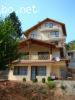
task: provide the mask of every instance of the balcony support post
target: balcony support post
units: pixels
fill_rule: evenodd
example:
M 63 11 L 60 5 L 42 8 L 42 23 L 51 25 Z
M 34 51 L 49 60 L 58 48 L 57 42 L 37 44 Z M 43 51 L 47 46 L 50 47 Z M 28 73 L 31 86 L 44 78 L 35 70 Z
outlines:
M 27 77 L 28 79 L 26 80 L 30 81 L 31 77 L 31 66 L 29 64 L 28 69 L 28 73 Z
M 49 58 L 51 62 L 52 59 L 52 46 L 50 46 L 49 49 Z

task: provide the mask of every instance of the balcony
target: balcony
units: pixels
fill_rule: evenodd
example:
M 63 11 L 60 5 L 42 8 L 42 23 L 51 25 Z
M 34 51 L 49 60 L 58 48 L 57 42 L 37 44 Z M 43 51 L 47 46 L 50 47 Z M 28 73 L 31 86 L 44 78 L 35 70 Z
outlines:
M 50 58 L 48 54 L 39 54 L 38 56 L 38 60 L 46 60 L 50 59 Z
M 32 34 L 28 37 L 34 39 L 38 39 L 42 40 L 42 36 L 41 36 L 38 34 Z
M 43 34 L 45 33 L 41 33 L 41 35 L 39 34 L 32 34 L 28 37 L 30 38 L 39 40 L 50 41 L 50 42 L 55 41 L 65 40 L 67 38 L 65 36 L 55 35 L 50 35 L 49 33 Z M 60 34 L 60 33 L 59 32 L 59 34 Z
M 29 55 L 22 55 L 20 58 L 20 60 L 48 60 L 50 58 L 49 55 L 50 54 L 37 54 L 39 55 L 35 54 L 31 55 L 33 54 Z
M 56 26 L 51 27 L 53 28 L 45 27 L 41 27 L 43 28 L 39 29 L 40 32 L 49 31 L 56 30 L 57 32 L 60 28 Z
M 52 36 L 53 37 L 49 38 L 50 41 L 54 41 L 65 40 L 67 38 L 63 36 L 62 37 L 58 36 L 60 37 Z

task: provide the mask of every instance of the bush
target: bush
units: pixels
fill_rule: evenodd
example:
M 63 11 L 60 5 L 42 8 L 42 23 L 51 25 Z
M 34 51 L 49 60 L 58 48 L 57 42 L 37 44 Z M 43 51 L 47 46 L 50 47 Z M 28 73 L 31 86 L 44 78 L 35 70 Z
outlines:
M 42 83 L 45 83 L 46 80 L 44 79 L 46 78 L 42 78 Z
M 50 76 L 47 78 L 47 81 L 51 81 L 52 80 Z
M 56 86 L 54 81 L 49 81 L 45 84 L 47 84 L 50 89 L 56 88 L 54 87 Z
M 35 83 L 38 82 L 37 78 L 32 80 L 34 84 Z
M 64 90 L 67 88 L 66 85 L 61 84 L 61 89 Z
M 24 82 L 26 82 L 26 78 L 24 76 L 23 81 Z

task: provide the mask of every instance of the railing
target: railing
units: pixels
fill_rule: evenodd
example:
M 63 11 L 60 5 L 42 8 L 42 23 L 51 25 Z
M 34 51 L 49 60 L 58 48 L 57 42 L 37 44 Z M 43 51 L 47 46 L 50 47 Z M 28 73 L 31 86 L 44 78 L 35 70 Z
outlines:
M 38 55 L 34 54 L 36 55 L 32 54 L 34 55 L 24 55 L 19 58 L 22 60 L 48 60 L 49 59 L 49 55 L 45 54 L 40 54 Z
M 22 60 L 29 60 L 29 55 L 23 55 L 19 58 Z
M 45 31 L 48 30 L 46 31 L 55 30 L 59 30 L 60 28 L 56 26 L 52 26 L 54 27 L 43 27 L 38 30 L 40 31 L 43 32 L 41 31 Z
M 25 55 L 21 56 L 20 60 L 49 60 L 50 59 L 50 55 L 48 54 L 33 54 L 29 55 Z M 51 56 L 51 60 L 54 61 L 59 61 L 64 59 L 68 59 L 66 58 L 54 57 Z
M 48 60 L 49 59 L 49 55 L 45 54 L 42 55 L 41 53 L 39 56 L 38 54 L 38 60 Z
M 32 34 L 28 37 L 30 38 L 37 39 L 42 39 L 42 36 L 37 34 Z

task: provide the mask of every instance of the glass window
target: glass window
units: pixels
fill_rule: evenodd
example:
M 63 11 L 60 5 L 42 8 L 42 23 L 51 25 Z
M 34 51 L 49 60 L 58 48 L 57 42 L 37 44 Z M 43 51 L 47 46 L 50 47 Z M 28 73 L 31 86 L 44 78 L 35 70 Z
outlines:
M 59 32 L 57 30 L 55 33 L 56 38 L 57 37 L 59 37 Z
M 47 22 L 45 23 L 45 27 L 53 28 L 51 27 L 53 27 L 53 23 Z
M 44 66 L 38 66 L 37 69 L 37 75 L 40 76 L 45 76 L 46 74 L 46 67 Z
M 27 75 L 28 67 L 24 66 L 25 67 L 21 66 L 19 67 L 15 66 L 14 69 L 14 75 Z
M 36 38 L 38 36 L 35 34 L 31 34 L 31 38 Z
M 31 31 L 30 37 L 32 38 L 36 38 L 37 36 L 37 31 L 35 29 L 32 33 Z
M 59 31 L 54 31 L 50 32 L 50 35 L 53 36 L 59 37 Z

